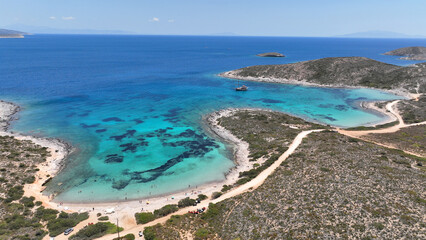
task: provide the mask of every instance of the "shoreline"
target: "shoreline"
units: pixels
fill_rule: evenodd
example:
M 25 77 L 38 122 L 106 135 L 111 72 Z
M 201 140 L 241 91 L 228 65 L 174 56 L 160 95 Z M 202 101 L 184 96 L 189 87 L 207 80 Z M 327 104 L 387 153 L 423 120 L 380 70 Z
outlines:
M 108 210 L 113 209 L 114 213 L 108 214 L 110 217 L 119 219 L 123 227 L 135 225 L 135 220 L 133 216 L 136 212 L 147 211 L 151 212 L 168 204 L 177 204 L 179 200 L 186 198 L 186 197 L 195 198 L 200 194 L 204 194 L 210 197 L 213 192 L 219 192 L 225 184 L 230 185 L 234 184 L 238 179 L 239 172 L 251 169 L 254 165 L 249 160 L 248 144 L 240 140 L 225 129 L 217 124 L 217 120 L 223 116 L 227 116 L 234 113 L 238 109 L 229 109 L 217 111 L 207 115 L 204 119 L 208 126 L 209 131 L 232 145 L 235 166 L 226 173 L 223 181 L 210 182 L 199 186 L 192 187 L 184 191 L 179 191 L 155 196 L 151 198 L 144 198 L 120 201 L 101 202 L 65 203 L 57 203 L 52 197 L 42 194 L 45 187 L 42 185 L 55 176 L 61 169 L 67 156 L 71 153 L 72 147 L 68 144 L 58 139 L 44 138 L 39 138 L 32 136 L 27 136 L 9 131 L 8 130 L 11 121 L 18 120 L 14 116 L 22 108 L 10 102 L 0 101 L 0 136 L 11 136 L 19 140 L 28 140 L 43 147 L 46 147 L 50 153 L 45 162 L 41 163 L 37 166 L 39 169 L 35 175 L 36 179 L 34 183 L 24 185 L 24 196 L 31 196 L 35 197 L 35 201 L 41 201 L 43 206 L 61 211 L 72 212 L 83 212 L 87 211 L 91 217 L 96 217 L 97 213 L 107 214 Z
M 235 75 L 234 71 L 239 71 L 237 70 L 230 70 L 232 71 L 223 72 L 216 75 L 223 78 L 242 80 L 256 82 L 273 83 L 306 86 L 310 87 L 333 88 L 359 89 L 361 88 L 368 89 L 377 90 L 393 94 L 409 99 L 417 99 L 421 94 L 410 93 L 404 89 L 383 89 L 361 86 L 351 86 L 336 84 L 321 84 L 304 81 L 293 80 L 289 79 L 276 78 L 256 77 L 244 77 Z
M 51 138 L 42 138 L 13 132 L 9 131 L 10 123 L 18 119 L 14 116 L 21 110 L 21 107 L 13 103 L 0 100 L 0 136 L 9 136 L 21 141 L 30 141 L 43 147 L 46 147 L 50 154 L 46 159 L 46 161 L 37 165 L 38 170 L 35 174 L 35 182 L 33 183 L 24 185 L 24 196 L 31 196 L 35 197 L 35 201 L 41 201 L 45 207 L 52 207 L 54 203 L 50 201 L 50 196 L 43 195 L 43 191 L 45 188 L 43 184 L 53 177 L 61 170 L 64 165 L 64 161 L 71 152 L 73 150 L 71 145 L 59 139 Z

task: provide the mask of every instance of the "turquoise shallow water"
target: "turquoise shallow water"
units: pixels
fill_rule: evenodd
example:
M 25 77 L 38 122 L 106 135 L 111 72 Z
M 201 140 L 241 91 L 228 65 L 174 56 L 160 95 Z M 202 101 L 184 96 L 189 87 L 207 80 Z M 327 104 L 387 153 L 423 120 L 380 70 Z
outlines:
M 384 92 L 366 89 L 333 89 L 249 82 L 250 92 L 233 92 L 234 81 L 218 77 L 217 73 L 250 65 L 287 63 L 329 56 L 364 56 L 395 64 L 411 64 L 393 57 L 380 55 L 381 52 L 403 46 L 420 45 L 419 40 L 372 40 L 297 38 L 271 38 L 119 36 L 69 36 L 39 35 L 21 39 L 8 39 L 0 41 L 0 53 L 3 60 L 0 66 L 1 75 L 0 98 L 20 103 L 24 108 L 19 115 L 20 119 L 12 124 L 13 130 L 36 135 L 63 138 L 79 150 L 70 156 L 64 169 L 49 185 L 46 191 L 58 193 L 57 201 L 75 202 L 111 201 L 147 197 L 187 189 L 188 185 L 192 186 L 223 180 L 226 174 L 234 165 L 227 147 L 217 139 L 206 134 L 202 127 L 202 116 L 213 111 L 230 107 L 251 107 L 273 109 L 328 124 L 346 127 L 375 123 L 382 120 L 381 116 L 358 109 L 355 102 L 362 100 L 391 100 L 399 97 Z M 288 58 L 257 58 L 255 54 L 272 50 L 284 52 Z

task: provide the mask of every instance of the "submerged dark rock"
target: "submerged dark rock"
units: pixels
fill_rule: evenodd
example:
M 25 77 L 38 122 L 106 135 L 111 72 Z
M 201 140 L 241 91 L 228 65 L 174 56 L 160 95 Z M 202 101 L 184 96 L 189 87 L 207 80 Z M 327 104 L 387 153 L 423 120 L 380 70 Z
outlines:
M 80 126 L 82 126 L 84 128 L 91 128 L 98 127 L 100 124 L 99 123 L 95 124 L 87 125 L 89 124 L 81 123 Z
M 104 119 L 101 121 L 106 122 L 114 121 L 117 122 L 121 122 L 125 121 L 117 117 L 111 117 L 109 118 Z
M 136 130 L 127 130 L 126 133 L 125 133 L 121 135 L 115 136 L 111 136 L 110 139 L 113 139 L 117 141 L 121 141 L 123 139 L 127 137 L 132 137 L 136 132 Z
M 121 156 L 118 156 L 118 154 L 110 154 L 112 155 L 107 155 L 105 160 L 103 161 L 106 163 L 119 163 L 123 162 L 123 158 L 125 157 Z
M 94 132 L 99 133 L 101 133 L 107 131 L 107 129 L 98 129 Z

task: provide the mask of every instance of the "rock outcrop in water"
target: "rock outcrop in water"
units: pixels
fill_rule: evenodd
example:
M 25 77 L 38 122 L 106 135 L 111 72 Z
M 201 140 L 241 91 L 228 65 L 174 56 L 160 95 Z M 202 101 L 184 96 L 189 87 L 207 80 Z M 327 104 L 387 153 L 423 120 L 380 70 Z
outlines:
M 252 66 L 223 73 L 220 76 L 231 78 L 256 81 L 283 83 L 302 84 L 323 85 L 343 87 L 347 86 L 366 87 L 370 87 L 383 89 L 404 90 L 414 93 L 422 93 L 426 92 L 426 63 L 421 63 L 406 67 L 397 66 L 362 57 L 332 57 L 289 64 L 277 65 L 262 65 Z
M 257 56 L 262 57 L 284 57 L 286 56 L 282 54 L 277 52 L 267 52 L 269 53 L 265 53 L 257 54 Z
M 404 56 L 399 59 L 408 60 L 426 60 L 426 47 L 422 47 L 420 46 L 418 47 L 409 47 L 401 48 L 391 51 L 384 53 L 384 55 L 400 56 Z

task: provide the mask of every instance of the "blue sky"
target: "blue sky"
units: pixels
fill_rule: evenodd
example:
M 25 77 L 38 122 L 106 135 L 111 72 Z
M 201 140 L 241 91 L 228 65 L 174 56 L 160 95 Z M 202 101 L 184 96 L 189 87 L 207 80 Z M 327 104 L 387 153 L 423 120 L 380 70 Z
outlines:
M 273 0 L 0 0 L 0 26 L 23 25 L 40 26 L 65 29 L 85 29 L 118 30 L 129 31 L 142 34 L 161 34 L 206 35 L 221 33 L 235 33 L 239 35 L 266 36 L 331 36 L 349 33 L 373 30 L 390 31 L 413 35 L 426 35 L 426 0 Z

